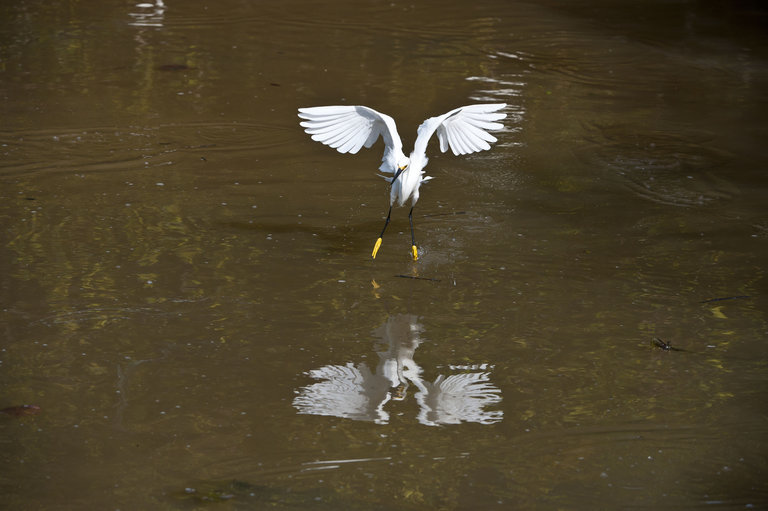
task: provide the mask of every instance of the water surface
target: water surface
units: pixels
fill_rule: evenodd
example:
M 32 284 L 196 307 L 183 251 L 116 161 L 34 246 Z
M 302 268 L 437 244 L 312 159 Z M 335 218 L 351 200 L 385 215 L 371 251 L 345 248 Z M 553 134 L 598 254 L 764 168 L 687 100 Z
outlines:
M 0 319 L 0 408 L 37 405 L 0 414 L 4 443 L 0 486 L 8 509 L 199 509 L 220 506 L 229 509 L 458 509 L 764 508 L 768 506 L 766 261 L 768 230 L 765 130 L 767 77 L 766 9 L 751 1 L 719 6 L 698 2 L 548 2 L 396 3 L 218 2 L 12 3 L 0 18 Z M 408 148 L 422 119 L 474 102 L 506 102 L 507 120 L 492 151 L 458 159 L 430 144 L 429 181 L 414 212 L 420 260 L 411 262 L 407 210 L 397 209 L 376 261 L 369 255 L 386 215 L 388 190 L 376 174 L 382 146 L 349 157 L 311 141 L 298 125 L 296 107 L 362 103 L 394 116 Z M 679 350 L 654 348 L 654 337 Z

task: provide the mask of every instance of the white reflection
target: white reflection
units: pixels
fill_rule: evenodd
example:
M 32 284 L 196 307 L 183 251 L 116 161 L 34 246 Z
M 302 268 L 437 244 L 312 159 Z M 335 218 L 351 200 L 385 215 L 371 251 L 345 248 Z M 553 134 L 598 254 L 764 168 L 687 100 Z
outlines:
M 416 387 L 415 399 L 419 406 L 418 421 L 426 425 L 457 424 L 463 422 L 490 424 L 503 420 L 503 411 L 485 409 L 502 401 L 500 390 L 490 382 L 490 366 L 484 364 L 477 366 L 447 366 L 452 370 L 461 372 L 447 376 L 441 374 L 431 383 L 420 378 L 423 370 L 414 360 L 414 354 L 421 341 L 420 335 L 423 329 L 416 316 L 400 314 L 390 318 L 373 332 L 387 347 L 386 351 L 378 352 L 379 362 L 374 373 L 364 363 L 340 365 L 328 365 L 308 372 L 308 376 L 321 381 L 301 388 L 293 402 L 300 414 L 326 415 L 385 424 L 389 422 L 390 416 L 384 406 L 391 400 L 405 400 L 410 383 Z
M 150 27 L 162 27 L 164 20 L 164 14 L 166 6 L 162 0 L 155 0 L 154 3 L 139 3 L 135 5 L 136 12 L 128 13 L 134 20 L 128 24 L 135 26 Z

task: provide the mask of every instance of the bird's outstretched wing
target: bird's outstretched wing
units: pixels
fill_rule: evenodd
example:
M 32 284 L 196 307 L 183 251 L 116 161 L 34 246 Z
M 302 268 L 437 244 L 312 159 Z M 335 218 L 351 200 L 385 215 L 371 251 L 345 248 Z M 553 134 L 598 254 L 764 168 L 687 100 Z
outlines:
M 420 125 L 417 132 L 417 139 L 414 146 L 414 152 L 426 152 L 427 144 L 433 133 L 437 132 L 441 151 L 446 152 L 450 148 L 454 155 L 469 154 L 480 151 L 490 149 L 490 144 L 498 140 L 487 131 L 503 129 L 503 124 L 496 122 L 506 117 L 506 113 L 497 113 L 507 105 L 499 102 L 498 104 L 479 104 L 460 107 L 440 116 L 429 118 Z
M 319 107 L 299 108 L 299 117 L 305 120 L 300 124 L 312 139 L 336 149 L 340 152 L 355 154 L 364 146 L 369 149 L 381 135 L 386 146 L 383 159 L 386 164 L 391 164 L 387 172 L 392 172 L 391 168 L 396 168 L 397 159 L 402 153 L 402 143 L 396 128 L 395 122 L 391 117 L 364 106 L 323 106 Z

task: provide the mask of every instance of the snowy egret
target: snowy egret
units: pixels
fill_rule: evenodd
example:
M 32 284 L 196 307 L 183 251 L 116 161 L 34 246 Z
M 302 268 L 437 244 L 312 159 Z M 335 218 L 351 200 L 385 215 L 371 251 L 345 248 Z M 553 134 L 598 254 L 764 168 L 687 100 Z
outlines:
M 487 131 L 502 129 L 504 124 L 496 122 L 507 116 L 497 112 L 507 104 L 492 104 L 475 104 L 454 109 L 440 116 L 429 118 L 419 126 L 414 148 L 409 157 L 404 156 L 402 143 L 397 131 L 395 121 L 389 116 L 364 106 L 327 106 L 300 108 L 298 116 L 304 120 L 300 124 L 312 138 L 341 152 L 355 154 L 364 146 L 369 149 L 381 135 L 386 145 L 379 170 L 393 177 L 381 176 L 390 183 L 390 207 L 384 226 L 371 254 L 374 260 L 381 245 L 384 233 L 389 223 L 393 204 L 403 206 L 408 199 L 412 200 L 409 215 L 413 259 L 417 260 L 418 256 L 413 227 L 413 208 L 418 200 L 420 185 L 430 179 L 423 170 L 428 162 L 426 151 L 429 139 L 437 131 L 441 151 L 445 152 L 450 148 L 454 155 L 463 155 L 490 149 L 490 144 L 498 140 Z

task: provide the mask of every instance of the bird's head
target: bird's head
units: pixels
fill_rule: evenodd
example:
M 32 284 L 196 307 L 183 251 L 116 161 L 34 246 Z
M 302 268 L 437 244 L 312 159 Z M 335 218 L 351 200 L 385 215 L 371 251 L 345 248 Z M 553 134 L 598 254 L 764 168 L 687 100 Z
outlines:
M 405 171 L 410 164 L 410 158 L 406 157 L 407 156 L 402 156 L 402 157 L 398 159 L 397 165 L 400 171 Z

